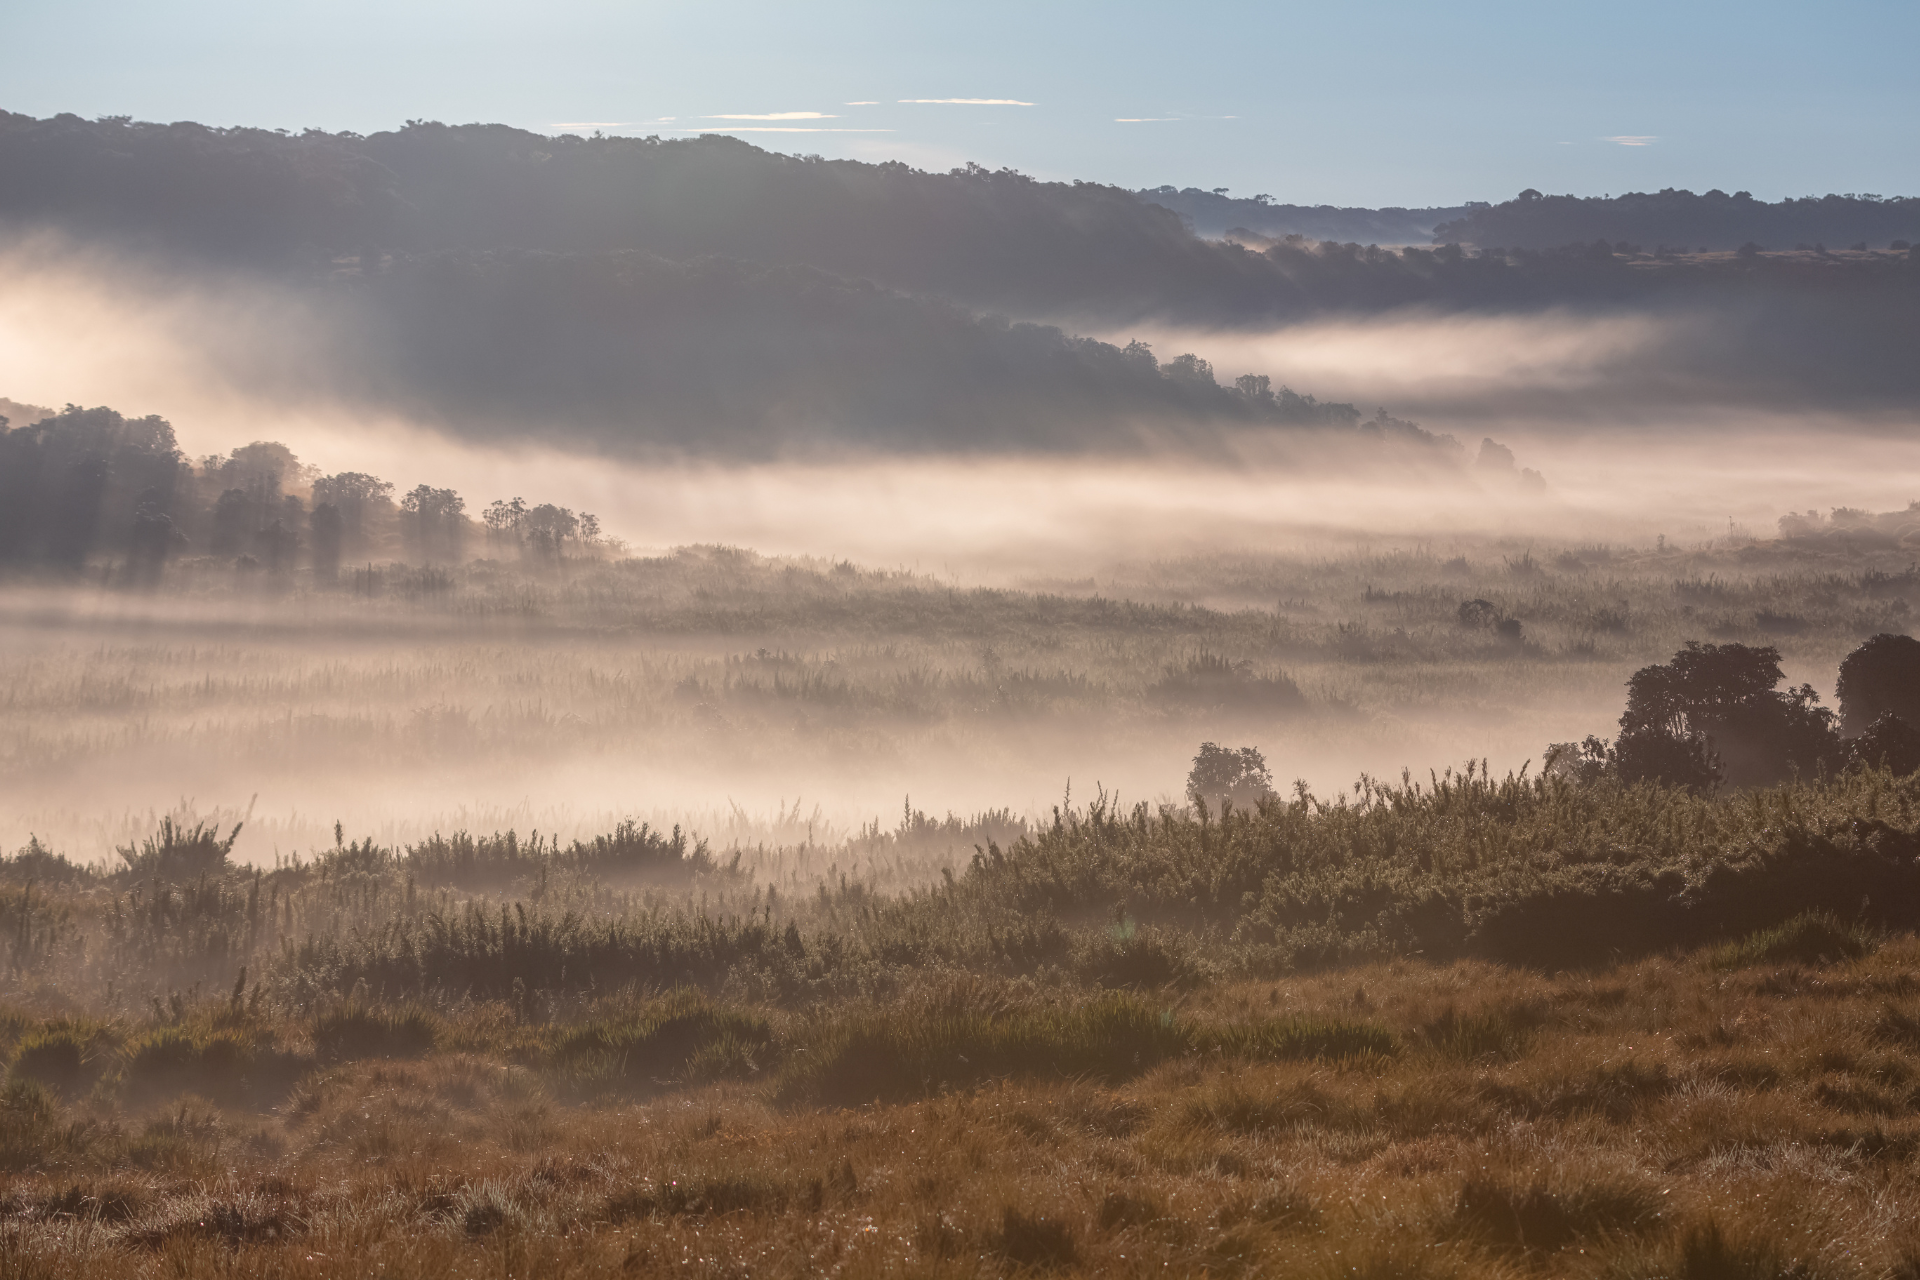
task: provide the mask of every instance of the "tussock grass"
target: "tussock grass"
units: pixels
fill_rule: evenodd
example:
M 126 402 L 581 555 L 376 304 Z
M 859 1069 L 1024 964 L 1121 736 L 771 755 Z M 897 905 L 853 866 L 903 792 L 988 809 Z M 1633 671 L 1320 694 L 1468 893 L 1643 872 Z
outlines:
M 313 1020 L 311 1035 L 316 1054 L 322 1062 L 338 1062 L 369 1058 L 404 1058 L 424 1056 L 446 1035 L 443 1021 L 427 1010 L 413 1007 L 388 1008 L 349 1002 L 324 1011 Z
M 751 1079 L 778 1065 L 778 1049 L 768 1020 L 750 1011 L 715 1006 L 698 992 L 683 990 L 635 1009 L 600 1015 L 560 1031 L 553 1044 L 550 1061 L 575 1087 L 586 1091 L 619 1087 L 654 1087 L 686 1083 L 708 1083 L 729 1079 Z
M 1126 1079 L 1190 1048 L 1189 1034 L 1167 1010 L 1126 994 L 1112 992 L 1068 1007 L 1015 1009 L 997 1014 L 970 1010 L 906 1009 L 894 1013 L 851 1017 L 829 1029 L 790 1070 L 782 1089 L 784 1097 L 843 1104 L 918 1096 L 1010 1077 Z
M 1757 965 L 1794 963 L 1820 965 L 1859 959 L 1880 945 L 1881 935 L 1856 923 L 1846 923 L 1827 910 L 1803 913 L 1774 927 L 1757 931 L 1740 940 L 1708 951 L 1707 962 L 1718 969 L 1734 969 Z

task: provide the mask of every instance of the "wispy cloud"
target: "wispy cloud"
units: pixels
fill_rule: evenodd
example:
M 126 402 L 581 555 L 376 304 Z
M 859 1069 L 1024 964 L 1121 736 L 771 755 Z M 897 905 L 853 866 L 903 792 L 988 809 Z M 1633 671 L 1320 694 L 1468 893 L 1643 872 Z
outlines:
M 1658 135 L 1622 135 L 1607 137 L 1602 139 L 1622 146 L 1639 147 L 1650 146 L 1658 140 Z
M 548 127 L 559 129 L 603 128 L 620 128 L 633 127 L 634 122 L 555 122 Z
M 838 118 L 837 116 L 815 111 L 788 111 L 790 112 L 716 114 L 703 116 L 702 119 L 735 120 L 762 120 L 766 121 L 827 119 Z
M 1133 118 L 1115 118 L 1114 122 L 1119 123 L 1177 122 L 1180 118 L 1176 117 L 1135 117 Z
M 893 129 L 869 128 L 768 126 L 731 126 L 719 131 L 727 133 L 870 133 L 893 132 Z M 713 132 L 716 130 L 700 130 L 683 128 L 671 131 L 681 132 Z
M 941 99 L 902 99 L 897 101 L 904 104 L 987 105 L 1031 107 L 1038 104 L 1032 102 L 1010 99 L 974 98 L 945 98 Z
M 880 105 L 879 100 L 864 100 L 858 101 L 847 102 L 842 105 L 850 106 Z

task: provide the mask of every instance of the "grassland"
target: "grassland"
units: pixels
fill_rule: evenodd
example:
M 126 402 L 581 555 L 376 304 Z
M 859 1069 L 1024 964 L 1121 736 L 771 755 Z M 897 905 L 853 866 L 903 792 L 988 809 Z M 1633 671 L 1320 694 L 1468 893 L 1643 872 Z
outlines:
M 994 590 L 711 549 L 533 576 L 485 563 L 438 575 L 388 566 L 363 592 L 247 591 L 209 566 L 159 595 L 8 589 L 6 800 L 17 822 L 65 779 L 125 776 L 290 779 L 370 788 L 378 802 L 275 819 L 278 856 L 221 823 L 125 811 L 79 836 L 15 841 L 0 865 L 0 1277 L 1108 1274 L 1905 1278 L 1920 1272 L 1920 779 L 1860 769 L 1756 793 L 1704 795 L 1473 764 L 1292 789 L 1253 808 L 1208 813 L 1168 799 L 1201 737 L 1262 744 L 1272 756 L 1498 737 L 1522 760 L 1552 740 L 1609 728 L 1627 672 L 1695 637 L 1779 643 L 1791 677 L 1828 685 L 1838 657 L 1869 633 L 1906 629 L 1909 548 L 1897 538 L 1810 537 L 1677 549 L 1499 547 L 1211 558 Z M 911 803 L 885 822 L 723 812 L 649 792 L 663 764 L 751 783 L 808 758 L 826 775 L 982 759 L 977 786 L 1035 768 L 1063 741 L 1140 765 L 1158 784 L 940 817 Z M 624 788 L 542 833 L 403 808 L 435 776 L 553 779 L 555 763 Z M 1520 633 L 1460 615 L 1477 598 Z
M 94 850 L 140 838 L 164 814 L 242 813 L 259 796 L 241 851 L 255 861 L 325 844 L 334 820 L 394 843 L 461 826 L 590 834 L 629 816 L 695 825 L 718 841 L 790 840 L 808 827 L 828 843 L 912 799 L 928 809 L 1043 811 L 1073 785 L 1171 799 L 1200 740 L 1258 744 L 1283 781 L 1302 777 L 1321 790 L 1476 756 L 1515 770 L 1548 743 L 1606 729 L 1617 714 L 1625 676 L 1698 637 L 1780 645 L 1790 679 L 1828 687 L 1840 656 L 1869 634 L 1906 629 L 1912 548 L 1896 539 L 1838 537 L 1638 549 L 1487 543 L 1391 550 L 1331 548 L 1321 555 L 1238 554 L 1120 567 L 1101 577 L 971 589 L 916 575 L 705 548 L 533 575 L 493 562 L 433 573 L 388 566 L 342 591 L 242 589 L 225 567 L 190 563 L 162 596 L 9 587 L 0 597 L 0 679 L 10 731 L 0 743 L 1 844 L 18 845 L 31 833 Z M 1460 604 L 1480 598 L 1522 627 L 1518 640 L 1460 622 Z M 109 800 L 75 780 L 109 775 L 119 782 Z

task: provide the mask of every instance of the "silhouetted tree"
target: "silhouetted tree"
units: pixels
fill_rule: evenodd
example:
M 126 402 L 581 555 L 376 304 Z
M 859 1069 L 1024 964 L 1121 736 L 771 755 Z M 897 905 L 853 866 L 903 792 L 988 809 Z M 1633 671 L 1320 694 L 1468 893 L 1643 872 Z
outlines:
M 133 584 L 148 586 L 157 584 L 163 573 L 164 567 L 175 546 L 185 541 L 170 516 L 153 503 L 143 503 L 135 513 L 128 544 L 128 578 Z
M 1782 676 L 1776 648 L 1690 642 L 1668 663 L 1642 668 L 1629 679 L 1627 705 L 1613 753 L 1622 778 L 1628 781 L 1655 779 L 1703 790 L 1721 780 L 1735 786 L 1770 785 L 1798 772 L 1808 775 L 1839 757 L 1834 713 L 1822 706 L 1810 685 L 1775 693 Z
M 1836 694 L 1840 709 L 1840 732 L 1850 736 L 1861 734 L 1884 714 L 1890 711 L 1911 726 L 1920 727 L 1920 641 L 1910 636 L 1884 633 L 1871 638 L 1852 651 L 1840 664 Z
M 407 514 L 412 541 L 423 563 L 431 563 L 436 555 L 441 555 L 456 564 L 460 557 L 460 537 L 464 519 L 464 501 L 454 490 L 434 488 L 423 484 L 406 494 L 401 503 L 402 511 Z
M 342 556 L 343 522 L 339 507 L 329 502 L 317 502 L 309 517 L 309 531 L 314 581 L 332 585 L 337 579 Z
M 315 480 L 312 487 L 312 497 L 315 504 L 325 503 L 337 508 L 341 522 L 340 543 L 342 555 L 364 556 L 371 546 L 371 523 L 380 512 L 391 509 L 392 484 L 365 473 L 345 472 Z
M 211 549 L 214 555 L 232 555 L 241 554 L 249 550 L 256 522 L 255 504 L 244 489 L 230 488 L 221 492 L 213 507 Z
M 1846 743 L 1845 760 L 1850 765 L 1887 769 L 1900 777 L 1920 772 L 1920 731 L 1891 711 L 1882 713 L 1867 729 Z
M 1187 782 L 1187 794 L 1191 802 L 1217 809 L 1229 801 L 1236 807 L 1248 808 L 1273 795 L 1272 777 L 1261 752 L 1252 747 L 1229 749 L 1207 741 L 1195 756 Z

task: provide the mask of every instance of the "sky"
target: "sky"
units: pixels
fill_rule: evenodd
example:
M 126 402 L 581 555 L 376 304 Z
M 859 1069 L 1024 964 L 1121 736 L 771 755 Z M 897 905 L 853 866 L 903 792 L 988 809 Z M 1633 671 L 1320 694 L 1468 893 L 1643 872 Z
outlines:
M 618 3 L 613 0 L 173 0 L 0 0 L 0 110 L 370 132 L 413 119 L 499 122 L 536 130 L 636 134 L 734 133 L 774 150 L 949 168 L 970 161 L 1047 178 L 1219 189 L 1291 203 L 1413 207 L 1509 198 L 1523 188 L 1592 195 L 1667 188 L 1747 190 L 1764 199 L 1826 192 L 1920 195 L 1919 5 L 1910 0 L 1832 0 L 1819 7 L 1760 0 L 1625 1 L 1599 6 L 1480 0 L 1376 0 L 1199 4 L 1002 2 Z

